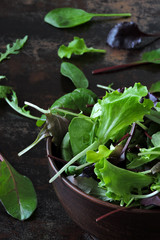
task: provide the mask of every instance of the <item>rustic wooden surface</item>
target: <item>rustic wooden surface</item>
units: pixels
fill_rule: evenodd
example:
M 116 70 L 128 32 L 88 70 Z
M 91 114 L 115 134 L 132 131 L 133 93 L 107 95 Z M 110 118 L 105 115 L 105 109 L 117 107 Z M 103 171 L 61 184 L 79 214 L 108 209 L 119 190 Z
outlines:
M 138 60 L 142 52 L 154 49 L 160 47 L 160 40 L 157 41 L 143 49 L 130 51 L 112 49 L 105 44 L 108 32 L 117 22 L 124 21 L 124 19 L 118 19 L 94 18 L 89 23 L 70 29 L 59 29 L 51 26 L 44 22 L 44 17 L 46 13 L 55 8 L 60 7 L 70 7 L 81 8 L 89 12 L 104 13 L 113 13 L 130 12 L 133 16 L 129 19 L 125 19 L 125 21 L 135 21 L 143 31 L 150 32 L 160 32 L 159 22 L 160 10 L 160 2 L 157 0 L 143 0 L 139 1 L 135 0 L 91 0 L 60 0 L 56 1 L 42 0 L 17 0 L 13 1 L 5 0 L 0 0 L 0 51 L 4 52 L 6 44 L 14 42 L 17 38 L 21 38 L 28 34 L 29 40 L 19 55 L 12 55 L 10 59 L 0 63 L 0 75 L 7 75 L 8 82 L 2 81 L 2 83 L 12 86 L 16 92 L 21 106 L 25 100 L 32 102 L 46 109 L 59 97 L 68 92 L 72 91 L 74 87 L 71 82 L 60 74 L 60 65 L 62 61 L 57 55 L 57 49 L 62 44 L 68 45 L 74 36 L 83 37 L 89 46 L 108 50 L 106 54 L 87 54 L 83 56 L 74 56 L 70 61 L 77 65 L 84 72 L 90 83 L 90 89 L 94 90 L 97 94 L 103 94 L 102 90 L 96 88 L 96 84 L 102 84 L 107 85 L 114 82 L 113 88 L 133 85 L 134 82 L 140 82 L 149 86 L 154 82 L 159 81 L 160 72 L 159 65 L 150 65 L 137 67 L 113 73 L 93 76 L 91 72 L 94 69 L 117 64 L 126 63 Z M 38 146 L 19 158 L 16 154 L 30 144 L 36 137 L 39 131 L 35 125 L 34 121 L 23 117 L 14 112 L 4 101 L 0 101 L 0 151 L 20 173 L 29 177 L 32 181 L 36 189 L 38 200 L 38 207 L 31 218 L 23 222 L 14 219 L 7 214 L 0 204 L 0 239 L 7 240 L 22 240 L 40 239 L 47 240 L 51 239 L 60 240 L 90 240 L 94 239 L 87 233 L 82 230 L 67 216 L 57 198 L 51 186 L 48 182 L 49 179 L 48 166 L 45 147 L 45 141 L 41 142 Z

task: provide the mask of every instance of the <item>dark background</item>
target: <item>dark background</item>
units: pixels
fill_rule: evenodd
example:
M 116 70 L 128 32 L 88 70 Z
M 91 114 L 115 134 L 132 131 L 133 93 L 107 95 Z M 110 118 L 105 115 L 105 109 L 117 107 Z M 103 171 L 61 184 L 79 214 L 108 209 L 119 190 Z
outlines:
M 74 88 L 70 80 L 64 77 L 60 73 L 60 65 L 62 61 L 57 54 L 57 50 L 61 44 L 67 45 L 76 36 L 84 38 L 88 47 L 102 48 L 107 50 L 107 54 L 86 54 L 82 56 L 73 56 L 70 61 L 80 68 L 84 73 L 88 79 L 90 84 L 89 88 L 96 92 L 99 96 L 105 92 L 95 86 L 98 84 L 108 85 L 112 82 L 114 88 L 133 85 L 136 81 L 148 86 L 159 80 L 160 72 L 159 65 L 151 65 L 135 67 L 125 70 L 107 74 L 96 75 L 92 75 L 92 70 L 103 67 L 132 62 L 140 59 L 142 52 L 154 49 L 159 48 L 160 44 L 159 40 L 141 50 L 118 50 L 112 49 L 106 45 L 106 40 L 108 32 L 117 22 L 126 21 L 135 21 L 143 31 L 151 33 L 156 32 L 160 32 L 159 22 L 160 10 L 160 2 L 157 0 L 144 0 L 140 1 L 128 0 L 91 0 L 60 0 L 56 1 L 52 0 L 0 0 L 0 51 L 4 52 L 7 44 L 13 42 L 18 38 L 22 38 L 28 34 L 28 41 L 18 55 L 12 55 L 11 58 L 0 63 L 0 75 L 5 75 L 8 80 L 4 80 L 0 83 L 12 86 L 16 92 L 19 100 L 19 105 L 23 106 L 24 100 L 29 101 L 45 109 L 46 109 L 59 97 L 66 93 L 71 92 Z M 38 239 L 49 240 L 47 239 L 64 240 L 89 240 L 94 239 L 82 230 L 67 216 L 57 198 L 52 187 L 48 182 L 50 178 L 48 170 L 48 165 L 45 146 L 45 140 L 40 143 L 33 149 L 21 157 L 17 157 L 17 153 L 33 142 L 40 130 L 35 126 L 35 121 L 21 116 L 13 111 L 4 101 L 0 101 L 0 151 L 14 167 L 18 171 L 22 174 L 28 176 L 32 181 L 36 190 L 38 199 L 38 207 L 30 219 L 23 222 L 14 219 L 7 214 L 0 204 L 0 239 L 22 240 Z M 133 16 L 129 19 L 115 18 L 110 19 L 106 18 L 94 18 L 89 22 L 83 25 L 69 29 L 61 29 L 55 28 L 44 22 L 44 16 L 51 10 L 59 7 L 71 7 L 80 8 L 93 13 L 115 13 L 130 12 Z M 35 110 L 32 114 L 38 114 Z

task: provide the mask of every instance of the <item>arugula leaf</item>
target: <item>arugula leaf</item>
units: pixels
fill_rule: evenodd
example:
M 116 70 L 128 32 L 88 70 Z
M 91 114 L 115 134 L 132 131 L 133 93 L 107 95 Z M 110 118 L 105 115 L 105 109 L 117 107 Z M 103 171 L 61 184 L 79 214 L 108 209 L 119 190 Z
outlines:
M 74 64 L 66 62 L 64 62 L 61 64 L 61 68 L 60 70 L 61 74 L 71 79 L 76 88 L 88 88 L 88 86 L 89 84 L 87 79 L 81 70 L 74 65 Z
M 15 41 L 12 45 L 12 47 L 9 43 L 6 47 L 6 52 L 4 53 L 0 53 L 0 62 L 4 60 L 5 59 L 9 58 L 9 55 L 14 54 L 18 54 L 20 49 L 23 47 L 26 42 L 28 38 L 28 36 L 26 36 L 22 39 L 17 39 L 16 42 Z
M 9 93 L 10 95 L 10 93 L 12 89 L 12 88 L 8 86 L 4 86 L 0 85 L 0 99 L 6 98 Z
M 132 15 L 129 13 L 111 14 L 96 14 L 88 13 L 85 11 L 80 9 L 72 8 L 57 8 L 52 10 L 48 13 L 47 13 L 44 19 L 45 22 L 50 24 L 55 27 L 62 28 L 70 28 L 87 22 L 91 20 L 91 18 L 98 16 L 111 17 L 116 17 L 114 16 L 123 17 L 129 17 Z
M 143 165 L 156 159 L 160 159 L 160 132 L 156 132 L 156 133 L 152 135 L 152 137 L 151 141 L 154 147 L 151 147 L 147 149 L 145 148 L 140 148 L 140 153 L 139 151 L 138 157 L 136 154 L 132 154 L 132 158 L 130 159 L 131 161 L 127 166 L 128 169 L 133 169 Z M 131 155 L 129 153 L 128 155 L 129 159 Z
M 4 97 L 6 101 L 15 111 L 24 116 L 32 119 L 38 120 L 40 118 L 31 115 L 29 110 L 24 109 L 27 107 L 26 105 L 22 107 L 22 108 L 18 106 L 18 99 L 16 95 L 15 91 L 12 90 L 12 96 L 11 101 L 6 97 L 8 96 L 3 96 L 3 99 Z
M 30 180 L 26 177 L 19 174 L 1 154 L 0 155 L 0 185 L 1 183 L 0 192 L 0 200 L 8 213 L 9 214 L 13 217 L 20 220 L 24 220 L 29 218 L 36 208 L 37 206 L 37 199 L 35 191 L 33 185 Z
M 94 53 L 98 52 L 99 53 L 105 53 L 106 51 L 107 50 L 97 49 L 96 49 L 92 47 L 89 48 L 87 47 L 83 38 L 75 37 L 74 36 L 74 40 L 69 43 L 68 47 L 64 46 L 66 45 L 61 45 L 58 50 L 58 55 L 60 58 L 64 58 L 65 57 L 69 59 L 69 57 L 70 59 L 72 54 L 79 55 L 83 55 L 83 54 L 88 52 L 91 53 L 91 52 Z

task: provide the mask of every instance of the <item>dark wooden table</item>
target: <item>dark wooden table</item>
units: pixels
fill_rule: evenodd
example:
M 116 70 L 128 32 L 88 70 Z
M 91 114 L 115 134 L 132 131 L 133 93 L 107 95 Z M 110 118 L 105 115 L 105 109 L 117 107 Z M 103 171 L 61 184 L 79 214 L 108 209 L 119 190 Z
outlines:
M 159 65 L 149 65 L 136 67 L 108 74 L 92 75 L 92 70 L 102 67 L 131 62 L 139 59 L 142 53 L 160 47 L 159 40 L 141 50 L 115 50 L 106 45 L 106 40 L 108 32 L 117 22 L 124 21 L 135 21 L 143 31 L 150 32 L 160 32 L 159 22 L 160 12 L 160 2 L 157 0 L 144 0 L 140 1 L 136 0 L 91 0 L 65 0 L 53 1 L 45 0 L 17 0 L 13 1 L 5 0 L 0 0 L 0 51 L 4 52 L 6 44 L 14 42 L 17 38 L 21 38 L 28 34 L 28 40 L 25 46 L 18 55 L 12 55 L 11 58 L 0 63 L 0 75 L 5 75 L 8 80 L 7 82 L 3 80 L 2 83 L 12 86 L 16 92 L 19 100 L 19 105 L 23 107 L 23 102 L 26 100 L 36 104 L 46 109 L 59 97 L 66 93 L 72 91 L 74 87 L 70 80 L 64 77 L 60 73 L 60 65 L 62 61 L 57 54 L 58 47 L 62 44 L 66 45 L 76 36 L 84 38 L 87 45 L 108 50 L 106 54 L 86 54 L 83 56 L 74 56 L 70 61 L 79 67 L 84 73 L 89 80 L 90 88 L 100 95 L 103 95 L 103 90 L 96 88 L 97 84 L 107 85 L 113 83 L 114 88 L 133 85 L 136 81 L 149 86 L 154 82 L 160 80 L 160 74 Z M 36 190 L 38 199 L 38 205 L 37 209 L 29 220 L 22 222 L 10 217 L 0 204 L 0 239 L 7 240 L 22 240 L 40 239 L 47 240 L 51 239 L 60 240 L 89 240 L 94 239 L 90 235 L 79 228 L 66 214 L 58 200 L 51 185 L 48 182 L 49 178 L 48 165 L 45 146 L 45 140 L 40 143 L 33 149 L 21 157 L 16 154 L 30 144 L 36 137 L 39 131 L 35 125 L 35 121 L 21 116 L 12 110 L 4 101 L 0 101 L 0 151 L 8 160 L 20 173 L 29 177 L 32 181 Z M 51 26 L 44 22 L 44 17 L 47 12 L 58 7 L 71 7 L 80 8 L 90 12 L 102 13 L 125 12 L 130 12 L 132 15 L 131 19 L 119 19 L 95 18 L 91 21 L 83 25 L 69 29 L 59 29 Z M 33 114 L 38 114 L 34 110 Z

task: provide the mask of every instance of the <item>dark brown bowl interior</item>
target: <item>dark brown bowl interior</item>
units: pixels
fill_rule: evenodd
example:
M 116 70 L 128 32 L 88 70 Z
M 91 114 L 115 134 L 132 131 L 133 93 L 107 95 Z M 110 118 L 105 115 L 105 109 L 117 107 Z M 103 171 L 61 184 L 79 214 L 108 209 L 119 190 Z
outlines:
M 61 203 L 68 214 L 81 228 L 98 238 L 100 240 L 138 240 L 136 239 L 159 240 L 160 238 L 160 226 L 159 222 L 160 216 L 160 210 L 147 210 L 135 209 L 131 208 L 120 211 L 109 216 L 98 222 L 95 222 L 97 218 L 107 213 L 122 207 L 106 202 L 102 201 L 83 192 L 62 175 L 53 182 L 53 186 L 58 197 Z M 49 162 L 49 166 L 50 176 L 53 176 L 58 170 L 57 166 L 49 156 L 48 158 Z M 53 148 L 51 138 L 48 137 L 46 145 L 47 151 L 47 155 L 53 155 Z

